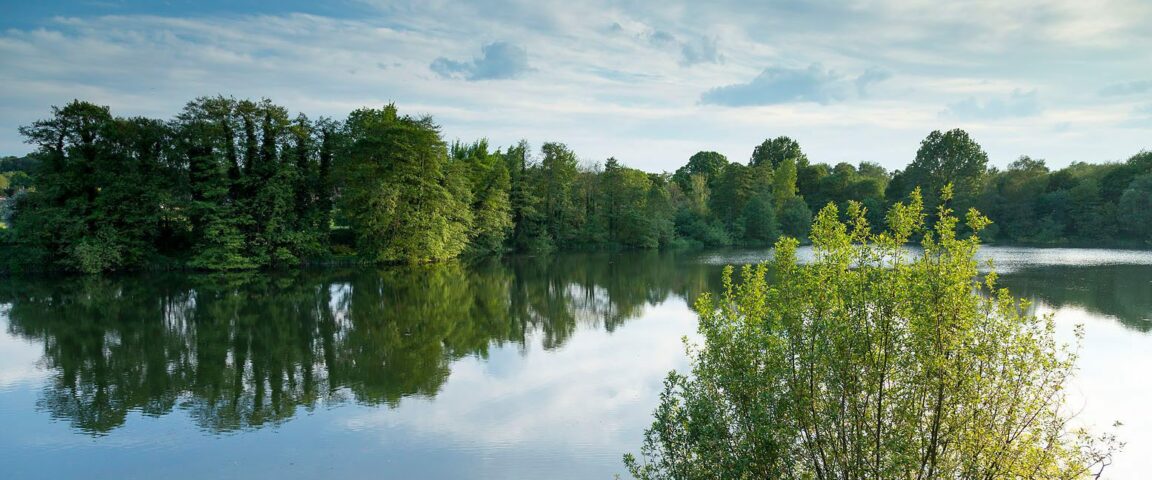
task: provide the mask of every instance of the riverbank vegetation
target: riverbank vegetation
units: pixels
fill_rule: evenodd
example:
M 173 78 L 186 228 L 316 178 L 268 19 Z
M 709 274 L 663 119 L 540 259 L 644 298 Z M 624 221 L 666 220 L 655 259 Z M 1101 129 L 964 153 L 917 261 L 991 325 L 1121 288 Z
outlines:
M 116 117 L 109 108 L 78 100 L 51 112 L 51 116 L 20 129 L 36 152 L 0 160 L 0 270 L 65 270 L 89 272 L 176 268 L 227 270 L 289 266 L 312 262 L 418 263 L 471 255 L 575 249 L 628 248 L 647 249 L 686 246 L 770 245 L 782 234 L 805 240 L 813 213 L 831 202 L 843 209 L 853 200 L 868 208 L 871 225 L 882 224 L 879 214 L 920 186 L 929 193 L 953 183 L 956 208 L 978 207 L 995 221 L 981 233 L 985 241 L 1037 244 L 1123 244 L 1147 246 L 1152 238 L 1152 152 L 1140 152 L 1123 163 L 1077 164 L 1053 172 L 1040 160 L 1022 157 L 1003 171 L 988 167 L 987 153 L 964 131 L 930 132 L 908 167 L 890 173 L 875 163 L 811 163 L 794 139 L 774 137 L 755 147 L 748 161 L 730 160 L 717 152 L 699 151 L 673 172 L 651 173 L 628 167 L 615 158 L 585 163 L 563 143 L 549 142 L 534 150 L 527 142 L 494 150 L 485 140 L 448 143 L 432 118 L 402 115 L 394 105 L 360 109 L 341 120 L 294 115 L 268 100 L 205 97 L 192 100 L 172 120 Z M 933 192 L 923 200 L 930 209 L 939 203 Z
M 798 264 L 795 239 L 780 239 L 772 263 L 745 267 L 737 284 L 728 268 L 721 296 L 702 295 L 696 303 L 703 344 L 687 349 L 692 362 L 691 374 L 670 373 L 639 457 L 624 456 L 631 475 L 643 479 L 777 478 L 792 479 L 881 478 L 1034 478 L 1057 479 L 1097 478 L 1121 444 L 1110 434 L 1099 436 L 1073 426 L 1064 391 L 1075 367 L 1075 353 L 1055 340 L 1053 319 L 1029 315 L 1029 306 L 997 286 L 995 273 L 978 280 L 976 255 L 980 233 L 990 222 L 973 209 L 967 215 L 967 236 L 958 234 L 958 223 L 949 206 L 953 190 L 947 185 L 937 199 L 935 222 L 928 227 L 918 189 L 887 213 L 888 231 L 874 233 L 860 204 L 850 201 L 845 221 L 834 204 L 822 209 L 810 232 L 815 254 L 812 264 Z M 903 246 L 919 233 L 923 253 L 912 256 Z

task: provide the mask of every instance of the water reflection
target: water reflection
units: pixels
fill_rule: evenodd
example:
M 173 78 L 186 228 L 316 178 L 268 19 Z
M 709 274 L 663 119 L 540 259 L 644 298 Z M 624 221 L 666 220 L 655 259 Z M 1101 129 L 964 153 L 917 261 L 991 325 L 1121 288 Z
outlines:
M 1141 265 L 1093 265 L 1089 266 L 1059 266 L 1022 268 L 1001 276 L 1000 283 L 1010 289 L 1014 295 L 1043 303 L 1057 309 L 1068 306 L 1081 308 L 1092 314 L 1114 318 L 1129 329 L 1140 332 L 1152 332 L 1152 267 Z
M 538 338 L 545 349 L 561 349 L 578 329 L 596 328 L 612 331 L 671 296 L 692 298 L 717 284 L 718 270 L 669 254 L 527 257 L 475 265 L 452 264 L 371 270 L 314 270 L 280 274 L 178 275 L 115 278 L 15 279 L 0 286 L 0 303 L 8 304 L 9 333 L 43 344 L 43 365 L 51 372 L 36 405 L 80 431 L 100 436 L 124 425 L 130 411 L 158 417 L 182 409 L 206 432 L 226 432 L 280 424 L 305 411 L 345 402 L 396 407 L 405 396 L 435 397 L 448 379 L 453 363 L 465 357 L 487 357 L 491 347 L 512 344 L 525 348 L 527 339 Z
M 678 337 L 693 332 L 695 314 L 685 307 L 703 291 L 718 291 L 722 265 L 769 259 L 769 252 L 759 250 L 681 254 L 573 255 L 395 269 L 324 269 L 276 274 L 202 275 L 172 274 L 114 278 L 3 279 L 0 288 L 0 381 L 0 461 L 11 478 L 138 477 L 193 478 L 288 478 L 392 476 L 396 478 L 609 478 L 622 471 L 619 454 L 637 449 L 667 370 L 687 368 Z M 1004 286 L 1037 302 L 1039 312 L 1055 312 L 1057 325 L 1070 339 L 1072 324 L 1084 323 L 1087 331 L 1075 390 L 1084 392 L 1085 418 L 1099 427 L 1123 419 L 1122 436 L 1130 445 L 1108 477 L 1135 478 L 1152 466 L 1138 454 L 1148 450 L 1152 428 L 1143 412 L 1150 396 L 1143 378 L 1152 365 L 1148 347 L 1152 302 L 1152 252 L 1119 252 L 1115 258 L 1092 250 L 986 248 L 980 254 L 996 261 Z M 140 422 L 141 414 L 162 418 Z

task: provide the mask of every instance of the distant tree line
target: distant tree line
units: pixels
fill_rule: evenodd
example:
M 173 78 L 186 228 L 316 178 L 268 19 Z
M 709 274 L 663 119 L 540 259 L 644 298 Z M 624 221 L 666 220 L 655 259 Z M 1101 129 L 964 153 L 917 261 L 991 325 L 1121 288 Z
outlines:
M 295 115 L 268 100 L 204 97 L 191 101 L 171 120 L 114 117 L 108 108 L 77 100 L 19 130 L 38 150 L 25 157 L 0 159 L 1 268 L 13 271 L 57 269 L 88 272 L 164 268 L 227 270 L 288 266 L 317 261 L 417 263 L 474 255 L 565 249 L 631 248 L 646 249 L 693 246 L 769 245 L 782 235 L 805 239 L 813 212 L 832 202 L 844 209 L 850 199 L 865 205 L 871 225 L 883 225 L 882 212 L 920 186 L 929 210 L 938 202 L 933 193 L 952 183 L 956 210 L 977 207 L 996 222 L 982 233 L 986 241 L 1040 244 L 1108 243 L 1142 245 L 1152 243 L 1152 152 L 1140 152 L 1124 163 L 1074 164 L 1053 173 L 1042 161 L 1023 156 L 1003 171 L 988 167 L 987 153 L 961 129 L 928 134 L 911 165 L 891 173 L 875 163 L 812 164 L 796 141 L 782 136 L 756 145 L 748 162 L 733 162 L 717 152 L 698 152 L 673 173 L 649 173 L 624 166 L 613 157 L 601 163 L 582 162 L 565 144 L 549 142 L 534 151 L 527 142 L 494 151 L 485 140 L 447 143 L 432 118 L 401 115 L 393 105 L 355 110 L 344 121 Z

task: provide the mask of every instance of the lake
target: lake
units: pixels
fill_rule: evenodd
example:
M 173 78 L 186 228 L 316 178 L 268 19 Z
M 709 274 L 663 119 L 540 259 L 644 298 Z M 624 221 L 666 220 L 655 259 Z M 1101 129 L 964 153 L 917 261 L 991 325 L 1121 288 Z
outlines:
M 745 250 L 702 253 L 571 254 L 404 268 L 312 269 L 284 273 L 192 274 L 0 279 L 0 478 L 425 478 L 607 478 L 624 473 L 620 455 L 637 451 L 667 371 L 687 368 L 681 337 L 694 337 L 696 316 L 689 305 L 703 292 L 719 291 L 722 266 L 769 259 L 768 251 Z M 1144 478 L 1152 465 L 1152 253 L 1144 251 L 984 247 L 980 255 L 995 262 L 1004 286 L 1035 302 L 1038 313 L 1054 313 L 1061 337 L 1071 339 L 1074 325 L 1084 324 L 1085 337 L 1072 399 L 1080 424 L 1106 426 L 1122 420 L 1119 436 L 1129 444 L 1106 472 L 1106 478 Z

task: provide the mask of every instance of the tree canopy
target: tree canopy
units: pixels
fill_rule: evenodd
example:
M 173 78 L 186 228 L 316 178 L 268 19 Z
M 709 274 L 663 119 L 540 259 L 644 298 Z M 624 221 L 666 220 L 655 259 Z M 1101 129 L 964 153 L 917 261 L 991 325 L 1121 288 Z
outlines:
M 177 268 L 216 270 L 287 267 L 313 262 L 421 263 L 458 257 L 575 249 L 770 246 L 782 233 L 806 241 L 813 213 L 832 203 L 844 212 L 851 200 L 865 205 L 871 225 L 881 225 L 884 209 L 923 187 L 929 208 L 940 202 L 934 192 L 953 183 L 957 207 L 977 206 L 995 222 L 980 233 L 985 241 L 1038 244 L 1118 244 L 1144 246 L 1152 243 L 1147 218 L 1148 176 L 1152 174 L 1152 152 L 1140 152 L 1124 163 L 1076 164 L 1052 172 L 1042 160 L 1023 156 L 1002 171 L 988 167 L 988 156 L 974 139 L 961 129 L 928 133 L 910 166 L 891 173 L 874 163 L 811 163 L 796 140 L 781 135 L 756 145 L 748 163 L 732 162 L 715 151 L 698 151 L 672 173 L 644 173 L 613 157 L 599 163 L 582 158 L 566 144 L 552 140 L 535 149 L 526 141 L 493 150 L 485 140 L 447 142 L 434 119 L 402 114 L 395 105 L 358 109 L 341 120 L 295 114 L 267 99 L 252 100 L 218 96 L 193 99 L 171 120 L 117 117 L 106 107 L 79 100 L 51 110 L 50 116 L 20 129 L 36 151 L 26 156 L 0 159 L 0 271 L 61 270 L 89 272 Z

